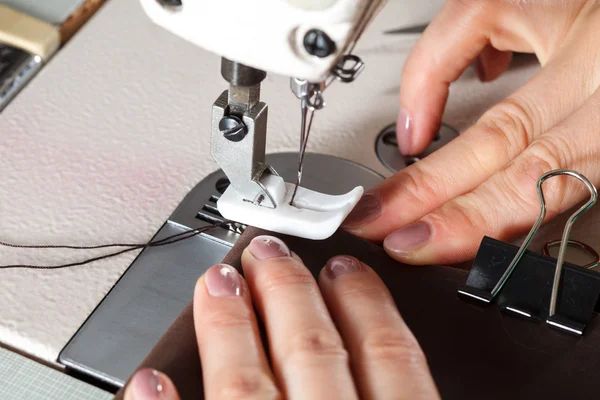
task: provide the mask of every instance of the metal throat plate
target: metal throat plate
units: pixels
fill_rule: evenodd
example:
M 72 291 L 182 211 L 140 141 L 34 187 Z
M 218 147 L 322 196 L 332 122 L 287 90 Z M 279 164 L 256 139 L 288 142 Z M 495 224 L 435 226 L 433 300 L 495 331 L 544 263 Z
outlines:
M 209 267 L 220 262 L 240 236 L 243 227 L 232 227 L 228 229 L 219 227 L 201 235 L 167 246 L 147 248 L 139 255 L 62 351 L 58 361 L 65 365 L 70 373 L 106 389 L 116 390 L 122 386 L 191 299 L 196 281 Z M 334 195 L 346 193 L 357 185 L 362 185 L 367 191 L 383 180 L 382 176 L 353 162 L 329 156 L 309 153 L 305 158 L 303 186 L 324 193 Z M 229 183 L 221 170 L 208 176 L 191 191 L 156 235 L 154 241 L 188 230 L 211 225 L 222 218 L 216 208 L 216 201 Z M 297 153 L 281 153 L 267 156 L 267 161 L 287 182 L 295 182 L 298 158 Z

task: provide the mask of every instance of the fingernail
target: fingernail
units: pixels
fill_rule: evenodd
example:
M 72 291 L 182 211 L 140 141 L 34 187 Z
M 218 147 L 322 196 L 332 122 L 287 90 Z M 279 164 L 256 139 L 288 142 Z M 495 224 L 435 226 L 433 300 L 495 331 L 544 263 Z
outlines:
M 384 241 L 384 247 L 393 252 L 405 252 L 416 249 L 423 246 L 430 240 L 431 234 L 430 226 L 427 223 L 419 222 L 396 231 L 387 236 L 387 237 Z
M 325 267 L 326 274 L 330 279 L 334 279 L 340 276 L 355 272 L 364 271 L 362 264 L 358 260 L 353 257 L 345 256 L 336 256 L 329 260 Z
M 291 252 L 285 243 L 281 240 L 275 237 L 269 236 L 258 236 L 252 240 L 248 248 L 251 254 L 256 258 L 260 260 L 279 257 L 287 257 L 291 256 Z
M 343 224 L 343 228 L 357 228 L 375 220 L 381 215 L 382 208 L 380 194 L 369 192 L 364 194 L 361 199 L 347 217 Z
M 412 136 L 413 124 L 412 119 L 407 110 L 401 108 L 397 119 L 396 132 L 398 144 L 400 152 L 404 155 L 413 155 L 410 153 L 412 150 Z
M 131 382 L 133 396 L 135 400 L 152 400 L 161 398 L 164 388 L 160 375 L 156 370 L 150 369 L 142 369 L 135 374 Z
M 220 264 L 212 267 L 208 270 L 205 277 L 205 281 L 208 291 L 211 296 L 217 297 L 238 296 L 242 296 L 242 280 L 236 269 L 228 265 Z

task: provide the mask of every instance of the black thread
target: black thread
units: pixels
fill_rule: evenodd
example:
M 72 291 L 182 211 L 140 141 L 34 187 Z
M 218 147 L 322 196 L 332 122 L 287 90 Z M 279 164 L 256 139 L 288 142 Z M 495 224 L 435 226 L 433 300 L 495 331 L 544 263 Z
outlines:
M 0 241 L 0 246 L 15 248 L 41 249 L 77 249 L 79 250 L 96 249 L 115 247 L 126 247 L 139 246 L 139 244 L 112 244 L 89 246 L 84 246 L 62 245 L 21 245 L 10 243 Z
M 0 265 L 0 269 L 49 269 L 47 270 L 67 268 L 84 265 L 98 261 L 118 256 L 132 251 L 145 249 L 149 247 L 156 247 L 168 245 L 190 238 L 217 227 L 224 227 L 233 223 L 230 221 L 225 221 L 215 224 L 185 231 L 153 242 L 152 240 L 144 244 L 134 244 L 120 243 L 89 246 L 55 245 L 21 245 L 10 243 L 0 241 L 0 246 L 15 248 L 40 249 L 52 249 L 50 248 L 83 250 L 98 249 L 116 247 L 130 247 L 126 249 L 76 262 L 64 264 L 52 265 L 30 265 L 24 264 L 4 265 Z

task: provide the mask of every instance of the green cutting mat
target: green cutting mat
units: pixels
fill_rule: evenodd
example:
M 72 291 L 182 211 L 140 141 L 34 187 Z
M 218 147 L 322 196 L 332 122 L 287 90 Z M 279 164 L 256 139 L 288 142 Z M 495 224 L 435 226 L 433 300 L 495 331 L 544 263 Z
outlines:
M 0 347 L 0 399 L 5 400 L 107 400 L 114 398 L 111 394 L 27 358 Z

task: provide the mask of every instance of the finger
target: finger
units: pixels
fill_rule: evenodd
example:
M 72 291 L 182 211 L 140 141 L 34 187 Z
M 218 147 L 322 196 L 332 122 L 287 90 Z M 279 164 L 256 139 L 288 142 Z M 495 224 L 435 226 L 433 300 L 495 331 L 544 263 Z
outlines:
M 319 282 L 323 295 L 348 348 L 353 372 L 358 385 L 361 398 L 368 399 L 387 399 L 393 392 L 395 399 L 437 399 L 439 396 L 428 367 L 426 359 L 417 341 L 399 314 L 396 306 L 386 286 L 374 271 L 354 258 L 346 256 L 339 256 L 330 260 L 320 274 Z
M 393 233 L 385 239 L 384 245 L 391 256 L 401 261 L 413 264 L 454 263 L 473 258 L 484 235 L 503 240 L 509 240 L 530 230 L 541 211 L 537 191 L 537 181 L 546 172 L 560 168 L 573 169 L 583 174 L 594 184 L 600 183 L 600 170 L 595 163 L 600 155 L 600 137 L 596 133 L 600 118 L 597 111 L 600 107 L 600 91 L 598 91 L 572 116 L 539 138 L 504 170 L 494 176 L 475 191 L 459 197 L 426 216 L 421 221 Z M 591 196 L 584 185 L 574 178 L 556 177 L 547 181 L 542 187 L 548 210 L 546 215 L 548 220 Z
M 249 290 L 243 279 L 232 266 L 224 265 L 217 265 L 210 268 L 197 283 L 194 296 L 194 322 L 203 371 L 203 379 L 206 399 L 272 399 L 281 397 L 270 369 L 259 334 L 257 320 L 252 307 Z
M 513 56 L 512 52 L 506 51 L 500 51 L 488 44 L 482 51 L 477 58 L 476 66 L 478 78 L 483 82 L 493 81 L 506 71 L 509 66 Z
M 593 59 L 581 44 L 565 47 L 563 53 L 549 61 L 533 78 L 506 99 L 488 110 L 474 126 L 436 152 L 414 164 L 400 171 L 366 194 L 344 223 L 344 228 L 368 240 L 381 241 L 393 231 L 415 221 L 456 197 L 474 190 L 494 174 L 502 170 L 534 140 L 565 119 L 582 105 L 598 87 L 600 73 L 588 73 L 595 70 Z
M 400 150 L 405 155 L 422 154 L 435 136 L 438 129 L 449 92 L 450 83 L 458 79 L 464 70 L 470 65 L 489 42 L 490 31 L 493 27 L 492 22 L 486 15 L 487 7 L 482 6 L 482 2 L 473 2 L 447 1 L 419 39 L 409 55 L 404 66 L 401 80 L 400 101 L 400 110 L 397 122 L 397 137 Z
M 124 398 L 126 400 L 179 400 L 180 398 L 178 392 L 170 378 L 162 373 L 152 369 L 142 369 L 135 373 L 125 391 Z
M 254 239 L 242 255 L 242 265 L 256 306 L 266 327 L 273 368 L 287 399 L 356 399 L 357 395 L 350 370 L 347 352 L 326 307 L 315 280 L 306 267 L 299 261 L 291 256 L 290 250 L 280 239 L 263 236 Z

